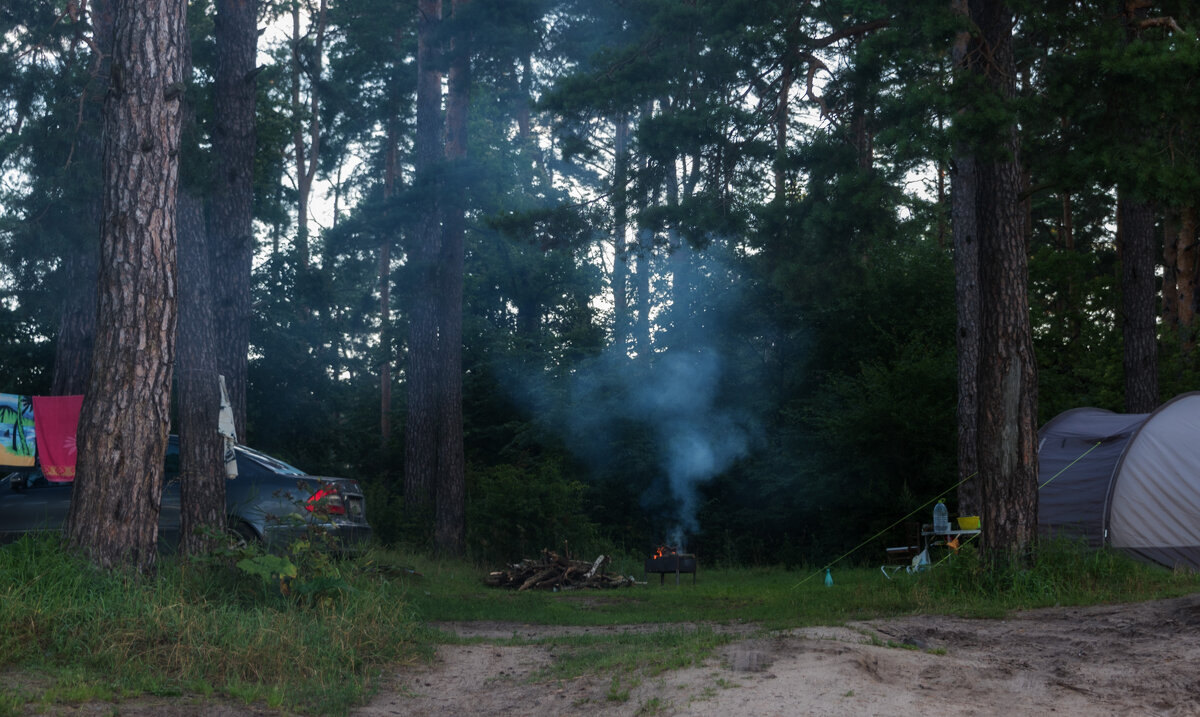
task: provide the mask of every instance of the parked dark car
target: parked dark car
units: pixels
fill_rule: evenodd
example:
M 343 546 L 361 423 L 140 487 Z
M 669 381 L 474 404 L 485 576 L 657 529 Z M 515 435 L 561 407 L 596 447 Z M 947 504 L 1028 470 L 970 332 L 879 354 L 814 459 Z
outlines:
M 366 520 L 364 498 L 358 482 L 352 479 L 312 476 L 280 460 L 244 446 L 236 446 L 238 477 L 226 481 L 226 499 L 229 529 L 248 540 L 260 540 L 269 547 L 285 546 L 315 527 L 339 548 L 350 551 L 362 548 L 370 540 L 371 529 Z M 67 515 L 72 489 L 71 483 L 51 483 L 37 470 L 10 473 L 0 480 L 0 543 L 12 541 L 29 532 L 61 529 Z M 160 548 L 169 549 L 179 543 L 180 521 L 179 450 L 177 436 L 170 436 L 167 450 L 159 528 Z

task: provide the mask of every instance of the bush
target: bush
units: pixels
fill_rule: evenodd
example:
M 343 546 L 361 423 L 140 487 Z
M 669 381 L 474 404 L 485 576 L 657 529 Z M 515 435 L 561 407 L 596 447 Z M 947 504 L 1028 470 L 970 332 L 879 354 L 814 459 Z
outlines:
M 574 549 L 599 551 L 597 528 L 587 517 L 583 507 L 584 483 L 563 476 L 560 462 L 548 461 L 528 468 L 511 465 L 499 465 L 470 471 L 468 479 L 467 519 L 468 544 L 478 553 L 474 557 L 486 561 L 512 561 L 535 554 L 543 548 L 561 550 L 565 540 Z

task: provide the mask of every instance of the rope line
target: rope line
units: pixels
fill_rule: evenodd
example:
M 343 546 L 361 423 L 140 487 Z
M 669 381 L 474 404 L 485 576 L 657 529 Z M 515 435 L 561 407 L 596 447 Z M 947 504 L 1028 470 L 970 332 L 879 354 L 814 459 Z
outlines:
M 809 575 L 794 585 L 793 589 L 798 588 L 809 580 L 851 555 L 883 535 L 914 515 L 923 510 L 936 501 L 941 499 L 967 481 L 976 476 L 979 472 L 974 472 L 954 485 L 938 494 L 933 498 L 921 505 L 864 541 L 846 553 L 822 567 L 816 572 Z
M 865 540 L 844 554 L 823 566 L 794 585 L 793 589 L 798 588 L 813 578 L 819 575 L 880 537 L 917 513 L 923 510 L 936 501 L 940 500 L 967 481 L 978 475 L 978 470 L 947 489 Z M 1044 482 L 1038 486 L 1038 490 L 1043 488 L 1058 477 L 1101 445 L 1104 441 L 1099 441 Z M 976 533 L 963 542 L 962 546 L 968 544 L 978 537 Z M 932 566 L 936 567 L 949 558 L 951 554 L 949 553 Z
M 1098 442 L 1059 471 L 1045 482 L 1038 486 L 1039 490 L 1047 485 L 1052 481 L 1058 477 L 1064 472 L 1091 452 L 1101 445 L 1104 441 L 1098 441 Z

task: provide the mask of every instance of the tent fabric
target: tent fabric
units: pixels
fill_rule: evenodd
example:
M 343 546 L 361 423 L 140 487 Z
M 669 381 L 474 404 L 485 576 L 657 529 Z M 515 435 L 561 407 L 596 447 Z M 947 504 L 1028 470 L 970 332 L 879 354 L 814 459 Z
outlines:
M 1046 534 L 1074 539 L 1083 539 L 1092 547 L 1100 547 L 1103 542 L 1103 511 L 1114 469 L 1134 432 L 1144 423 L 1149 414 L 1118 414 L 1098 408 L 1081 408 L 1062 413 L 1039 431 L 1039 523 Z
M 1119 414 L 1091 407 L 1067 411 L 1046 424 L 1039 433 L 1039 528 L 1043 534 L 1082 539 L 1095 548 L 1106 543 L 1142 559 L 1173 567 L 1179 565 L 1200 569 L 1200 392 L 1181 395 L 1149 414 Z
M 1183 563 L 1200 569 L 1200 393 L 1170 402 L 1151 415 L 1128 447 L 1118 467 L 1118 480 L 1113 481 L 1108 512 L 1108 530 L 1113 545 L 1155 562 L 1162 562 L 1162 557 L 1169 557 L 1168 565 Z

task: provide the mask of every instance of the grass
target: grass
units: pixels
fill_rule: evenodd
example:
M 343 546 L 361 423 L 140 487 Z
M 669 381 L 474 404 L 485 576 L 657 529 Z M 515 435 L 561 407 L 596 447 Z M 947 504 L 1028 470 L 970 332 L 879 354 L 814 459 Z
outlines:
M 561 635 L 538 639 L 556 658 L 535 680 L 565 680 L 588 673 L 611 681 L 607 699 L 624 703 L 638 683 L 667 671 L 696 664 L 735 637 L 710 625 L 743 622 L 768 630 L 916 613 L 996 617 L 1015 609 L 1132 601 L 1176 596 L 1200 591 L 1200 576 L 1138 564 L 1117 553 L 1088 551 L 1064 542 L 1042 545 L 1034 567 L 986 569 L 970 546 L 932 572 L 886 580 L 876 567 L 833 567 L 834 587 L 826 587 L 820 569 L 704 567 L 695 585 L 688 579 L 608 591 L 516 592 L 486 588 L 481 581 L 487 569 L 467 563 L 379 550 L 350 562 L 312 556 L 299 566 L 301 575 L 324 591 L 281 593 L 277 577 L 262 578 L 233 568 L 231 560 L 218 558 L 200 563 L 165 560 L 154 578 L 100 572 L 62 552 L 54 538 L 43 536 L 0 547 L 0 670 L 7 687 L 0 695 L 0 716 L 23 713 L 27 706 L 119 701 L 145 695 L 187 700 L 227 699 L 285 710 L 337 715 L 361 704 L 379 683 L 379 675 L 388 666 L 428 659 L 437 643 L 465 641 L 427 626 L 430 622 L 483 620 L 546 625 L 648 625 L 645 631 Z M 635 560 L 625 560 L 621 572 L 641 577 Z M 652 715 L 664 706 L 644 703 L 637 711 Z M 515 637 L 498 643 L 529 644 Z
M 554 625 L 601 625 L 711 622 L 725 624 L 744 621 L 772 630 L 905 614 L 928 613 L 975 617 L 999 617 L 1011 610 L 1063 605 L 1082 605 L 1173 597 L 1200 590 L 1200 575 L 1140 564 L 1114 551 L 1090 551 L 1071 543 L 1053 542 L 1042 545 L 1035 566 L 986 570 L 972 546 L 963 547 L 954 558 L 925 573 L 885 579 L 877 567 L 833 567 L 834 587 L 824 586 L 823 569 L 811 568 L 789 571 L 776 567 L 703 567 L 694 586 L 688 576 L 677 587 L 671 579 L 661 585 L 653 575 L 645 586 L 611 591 L 576 591 L 557 593 L 499 591 L 482 586 L 483 571 L 461 563 L 445 563 L 414 556 L 409 558 L 425 576 L 421 589 L 410 594 L 411 607 L 421 619 L 431 621 L 464 621 L 487 620 Z M 641 579 L 640 571 L 624 570 Z
M 419 625 L 405 604 L 405 586 L 376 572 L 350 566 L 344 571 L 350 587 L 336 599 L 305 603 L 264 590 L 260 583 L 228 566 L 164 561 L 154 578 L 104 573 L 60 551 L 55 537 L 27 538 L 0 550 L 0 603 L 6 607 L 0 622 L 0 670 L 16 668 L 49 678 L 50 686 L 40 691 L 40 701 L 48 703 L 118 700 L 133 696 L 217 695 L 247 702 L 332 714 L 343 713 L 362 699 L 386 664 L 418 659 L 425 646 L 414 638 Z

